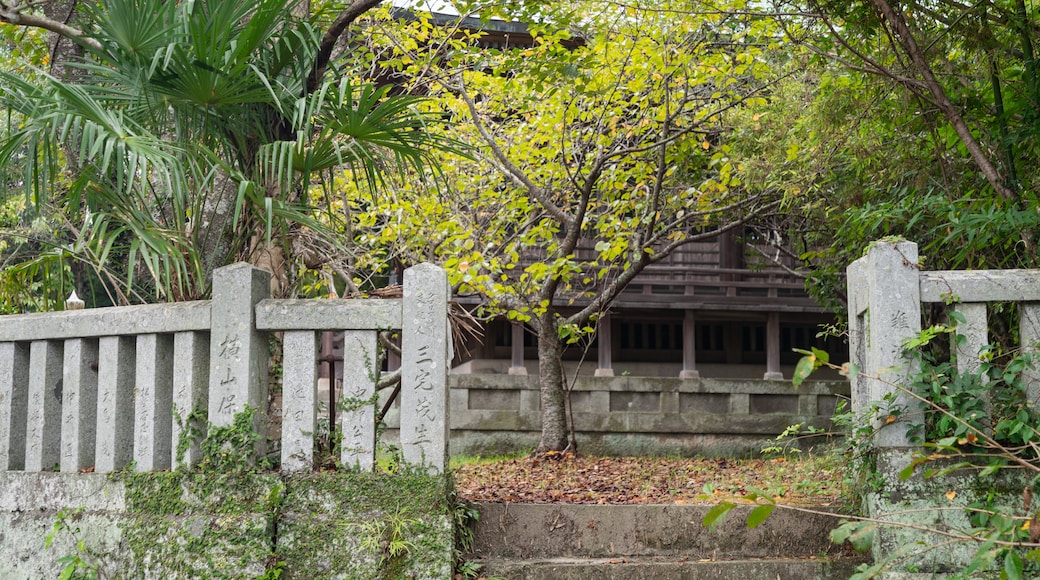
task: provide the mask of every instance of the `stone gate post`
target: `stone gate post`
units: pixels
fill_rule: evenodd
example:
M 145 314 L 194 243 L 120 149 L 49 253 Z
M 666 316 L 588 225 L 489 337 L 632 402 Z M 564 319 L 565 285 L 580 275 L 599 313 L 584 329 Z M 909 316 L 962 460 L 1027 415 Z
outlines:
M 210 391 L 208 401 L 208 421 L 215 426 L 227 426 L 232 424 L 236 414 L 243 411 L 247 404 L 255 410 L 254 426 L 260 434 L 265 426 L 264 417 L 266 407 L 269 349 L 266 334 L 255 327 L 255 305 L 270 296 L 270 273 L 245 263 L 238 263 L 215 270 L 213 274 L 213 297 L 211 305 L 210 366 Z
M 404 274 L 402 325 L 401 409 L 400 436 L 404 458 L 411 465 L 422 465 L 436 473 L 444 472 L 448 467 L 447 456 L 449 436 L 447 374 L 452 355 L 448 307 L 451 291 L 444 270 L 432 264 L 423 263 L 406 270 Z
M 921 410 L 920 404 L 896 387 L 908 385 L 907 380 L 913 373 L 913 364 L 902 355 L 905 341 L 921 333 L 921 300 L 917 244 L 907 241 L 880 241 L 871 246 L 863 257 L 852 263 L 847 269 L 849 308 L 850 351 L 852 362 L 859 367 L 859 372 L 852 379 L 852 409 L 858 413 L 892 392 L 894 408 L 901 409 L 901 414 L 893 420 L 892 416 L 882 413 L 875 426 L 878 430 L 873 442 L 878 448 L 910 447 L 907 429 L 912 422 L 921 422 L 917 412 Z

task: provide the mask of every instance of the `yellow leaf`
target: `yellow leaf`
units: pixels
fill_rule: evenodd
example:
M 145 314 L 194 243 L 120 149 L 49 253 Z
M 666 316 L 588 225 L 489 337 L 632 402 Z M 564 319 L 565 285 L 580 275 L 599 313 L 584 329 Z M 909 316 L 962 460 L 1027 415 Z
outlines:
M 1021 527 L 1021 530 L 1029 530 L 1030 528 L 1031 520 L 1026 520 Z
M 710 144 L 708 141 L 704 141 L 701 143 L 701 147 L 706 150 L 707 150 L 710 148 Z
M 895 415 L 888 415 L 885 419 L 885 424 L 887 425 L 893 423 L 898 419 Z
M 945 494 L 945 497 L 950 501 L 951 501 L 956 497 L 957 493 L 955 490 L 951 490 Z

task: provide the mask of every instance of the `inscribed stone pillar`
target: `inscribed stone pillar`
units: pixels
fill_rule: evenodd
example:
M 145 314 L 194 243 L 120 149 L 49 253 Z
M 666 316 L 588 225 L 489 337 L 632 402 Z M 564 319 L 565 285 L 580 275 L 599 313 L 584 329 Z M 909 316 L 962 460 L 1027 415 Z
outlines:
M 447 386 L 447 365 L 450 360 L 448 306 L 450 291 L 445 271 L 431 264 L 425 263 L 406 269 L 404 277 L 404 299 L 402 319 L 402 379 L 400 437 L 405 461 L 411 465 L 424 466 L 432 473 L 442 473 L 447 467 L 449 400 Z
M 238 263 L 215 270 L 213 276 L 213 295 L 211 310 L 209 422 L 215 426 L 228 426 L 233 423 L 235 415 L 250 407 L 254 413 L 254 429 L 262 434 L 266 421 L 264 417 L 267 393 L 267 368 L 269 353 L 266 334 L 255 329 L 255 306 L 270 295 L 270 273 L 245 263 Z
M 953 339 L 953 345 L 957 358 L 958 371 L 962 373 L 977 373 L 981 365 L 980 352 L 984 346 L 988 344 L 987 309 L 986 303 L 960 303 L 954 305 L 954 310 L 963 316 L 966 321 L 962 324 L 958 323 L 956 335 Z M 965 337 L 960 341 L 957 336 Z
M 29 348 L 24 344 L 4 341 L 0 346 L 0 471 L 17 470 L 25 469 L 26 417 L 28 395 L 29 367 Z
M 853 411 L 862 411 L 875 401 L 880 402 L 889 393 L 894 393 L 893 409 L 903 413 L 898 417 L 884 413 L 876 419 L 878 431 L 874 440 L 876 447 L 903 447 L 909 445 L 907 431 L 921 405 L 896 387 L 907 385 L 915 366 L 902 355 L 902 346 L 907 339 L 917 336 L 921 330 L 920 284 L 917 246 L 914 242 L 900 241 L 896 242 L 877 242 L 869 248 L 865 256 L 849 266 L 849 295 L 859 297 L 851 303 L 850 319 L 857 320 L 850 327 L 851 349 L 855 360 L 862 360 L 861 370 L 853 379 Z M 864 288 L 852 288 L 853 283 L 862 284 Z
M 696 336 L 695 313 L 691 310 L 685 310 L 684 315 L 682 333 L 683 366 L 679 376 L 682 379 L 700 379 L 699 372 L 696 367 Z
M 120 469 L 131 459 L 133 442 L 134 388 L 136 361 L 134 336 L 110 336 L 99 338 L 97 421 L 95 463 L 95 472 L 108 472 Z
M 281 464 L 282 471 L 289 472 L 310 471 L 313 467 L 314 447 L 313 443 L 317 416 L 317 365 L 318 339 L 315 331 L 286 331 L 283 338 L 283 410 Z
M 197 410 L 206 412 L 208 404 L 209 354 L 210 343 L 207 334 L 202 332 L 181 332 L 174 335 L 173 400 L 173 412 L 176 416 L 172 428 L 171 440 L 174 446 L 171 459 L 173 466 L 194 466 L 201 458 L 199 440 L 193 440 L 187 448 L 180 450 L 184 456 L 178 457 L 178 450 L 183 430 L 197 429 L 199 437 L 205 437 L 206 418 L 192 419 L 192 413 Z
M 80 469 L 94 465 L 94 453 L 96 448 L 97 382 L 98 349 L 96 340 L 76 338 L 66 340 L 64 346 L 63 390 L 61 435 L 62 447 L 60 466 L 62 472 L 76 473 Z
M 376 331 L 351 330 L 344 332 L 343 361 L 343 395 L 340 419 L 342 439 L 341 444 L 341 463 L 348 467 L 354 466 L 363 471 L 370 471 L 374 465 L 375 443 L 375 396 L 378 373 L 377 367 L 378 355 L 378 335 Z
M 614 372 L 612 365 L 612 350 L 613 346 L 612 331 L 612 318 L 608 313 L 601 316 L 597 326 L 597 345 L 598 363 L 593 375 L 599 377 L 614 377 Z
M 174 446 L 172 442 L 173 406 L 173 339 L 171 335 L 143 334 L 136 337 L 136 368 L 134 430 L 134 458 L 136 471 L 149 471 L 169 469 Z
M 27 443 L 25 466 L 26 471 L 37 471 L 50 470 L 60 462 L 62 380 L 63 346 L 61 342 L 41 340 L 32 342 L 30 348 L 29 386 L 26 425 L 26 435 Z

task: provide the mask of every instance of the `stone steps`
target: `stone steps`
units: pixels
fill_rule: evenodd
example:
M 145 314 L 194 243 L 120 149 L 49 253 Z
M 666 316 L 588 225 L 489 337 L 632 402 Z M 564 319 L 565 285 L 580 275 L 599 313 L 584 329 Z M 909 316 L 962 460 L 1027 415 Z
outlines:
M 476 506 L 482 517 L 474 526 L 474 540 L 468 559 L 482 564 L 482 575 L 510 580 L 631 580 L 644 579 L 663 580 L 701 578 L 745 580 L 766 579 L 797 580 L 847 578 L 864 559 L 830 542 L 829 531 L 838 524 L 836 517 L 777 509 L 762 525 L 749 530 L 745 519 L 753 506 L 739 506 L 711 531 L 700 523 L 711 506 L 663 505 L 487 504 Z

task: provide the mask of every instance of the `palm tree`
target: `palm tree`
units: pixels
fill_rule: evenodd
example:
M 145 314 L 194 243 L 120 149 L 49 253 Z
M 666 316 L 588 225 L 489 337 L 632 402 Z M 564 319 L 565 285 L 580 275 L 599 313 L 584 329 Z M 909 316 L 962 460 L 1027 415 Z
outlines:
M 322 32 L 319 17 L 294 15 L 295 3 L 285 0 L 193 0 L 102 0 L 85 14 L 87 29 L 49 28 L 79 41 L 87 54 L 63 80 L 43 74 L 31 78 L 0 71 L 0 104 L 23 120 L 0 141 L 0 166 L 25 158 L 22 184 L 38 212 L 55 212 L 63 233 L 57 241 L 5 266 L 1 282 L 65 271 L 71 261 L 101 284 L 113 302 L 198 298 L 208 293 L 208 274 L 219 265 L 288 248 L 295 233 L 305 232 L 326 251 L 346 251 L 344 244 L 310 206 L 308 192 L 314 180 L 346 167 L 370 186 L 378 186 L 384 174 L 406 167 L 429 171 L 437 148 L 453 148 L 453 143 L 424 129 L 438 120 L 421 113 L 415 97 L 396 96 L 347 76 L 335 79 L 326 73 L 333 31 Z M 379 1 L 356 2 L 354 17 Z

